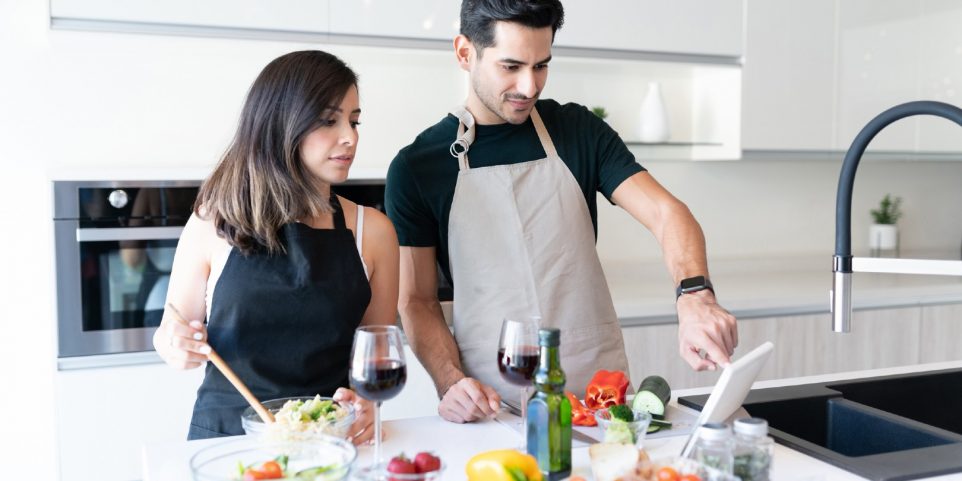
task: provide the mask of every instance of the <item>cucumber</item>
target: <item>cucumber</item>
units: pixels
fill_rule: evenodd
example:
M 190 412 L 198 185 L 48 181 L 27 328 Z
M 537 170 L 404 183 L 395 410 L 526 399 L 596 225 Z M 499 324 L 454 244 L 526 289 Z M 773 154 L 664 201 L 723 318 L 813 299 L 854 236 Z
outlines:
M 658 425 L 650 424 L 652 425 L 649 425 L 646 431 L 647 434 L 655 433 L 655 432 L 659 431 L 663 428 L 662 427 Z
M 653 375 L 645 378 L 640 385 L 637 393 L 634 398 L 632 405 L 632 410 L 649 412 L 653 416 L 664 416 L 667 405 L 670 399 L 671 393 L 670 387 L 666 380 L 659 376 Z
M 653 419 L 650 424 L 650 425 L 655 426 L 657 426 L 661 428 L 669 429 L 672 427 L 672 423 L 667 421 L 659 420 L 655 420 Z

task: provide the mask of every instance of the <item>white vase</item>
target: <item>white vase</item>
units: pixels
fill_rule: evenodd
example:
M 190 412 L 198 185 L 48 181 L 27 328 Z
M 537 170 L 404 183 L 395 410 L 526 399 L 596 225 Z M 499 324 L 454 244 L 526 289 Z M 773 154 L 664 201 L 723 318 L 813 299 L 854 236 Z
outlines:
M 897 226 L 893 224 L 871 224 L 869 231 L 869 247 L 872 249 L 895 249 L 897 246 L 898 235 Z
M 641 105 L 640 116 L 640 122 L 639 141 L 647 143 L 666 142 L 670 136 L 667 114 L 659 83 L 657 82 L 649 82 L 648 87 L 648 91 L 644 100 Z

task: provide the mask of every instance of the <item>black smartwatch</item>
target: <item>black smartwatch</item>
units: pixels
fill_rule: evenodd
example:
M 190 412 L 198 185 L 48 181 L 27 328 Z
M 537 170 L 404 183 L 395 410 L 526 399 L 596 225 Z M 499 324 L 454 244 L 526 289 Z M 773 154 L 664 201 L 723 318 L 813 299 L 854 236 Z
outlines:
M 707 289 L 711 291 L 714 295 L 714 290 L 710 280 L 704 276 L 697 276 L 688 278 L 682 280 L 676 290 L 676 300 L 683 294 L 696 292 Z

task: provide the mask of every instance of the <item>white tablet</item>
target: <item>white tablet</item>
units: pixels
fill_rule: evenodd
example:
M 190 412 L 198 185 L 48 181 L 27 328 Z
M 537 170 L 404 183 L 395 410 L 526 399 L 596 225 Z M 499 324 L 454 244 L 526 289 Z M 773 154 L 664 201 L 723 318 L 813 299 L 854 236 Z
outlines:
M 756 378 L 764 366 L 774 347 L 771 342 L 765 342 L 724 369 L 712 391 L 695 424 L 695 429 L 690 436 L 681 455 L 688 456 L 700 426 L 707 423 L 725 421 L 741 407 L 750 390 Z

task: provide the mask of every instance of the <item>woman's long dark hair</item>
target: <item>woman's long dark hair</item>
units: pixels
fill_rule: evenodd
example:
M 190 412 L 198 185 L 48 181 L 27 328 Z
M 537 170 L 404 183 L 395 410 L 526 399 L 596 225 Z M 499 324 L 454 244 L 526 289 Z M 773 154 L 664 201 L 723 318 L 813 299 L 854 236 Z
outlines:
M 212 219 L 218 234 L 245 254 L 262 247 L 272 253 L 284 250 L 278 236 L 278 229 L 284 224 L 332 212 L 329 198 L 317 188 L 317 181 L 301 161 L 300 148 L 302 140 L 330 114 L 329 109 L 337 108 L 350 88 L 357 86 L 357 75 L 338 57 L 322 51 L 310 50 L 289 53 L 270 62 L 260 73 L 249 90 L 233 140 L 217 166 L 202 186 L 194 206 L 194 212 L 206 219 Z

